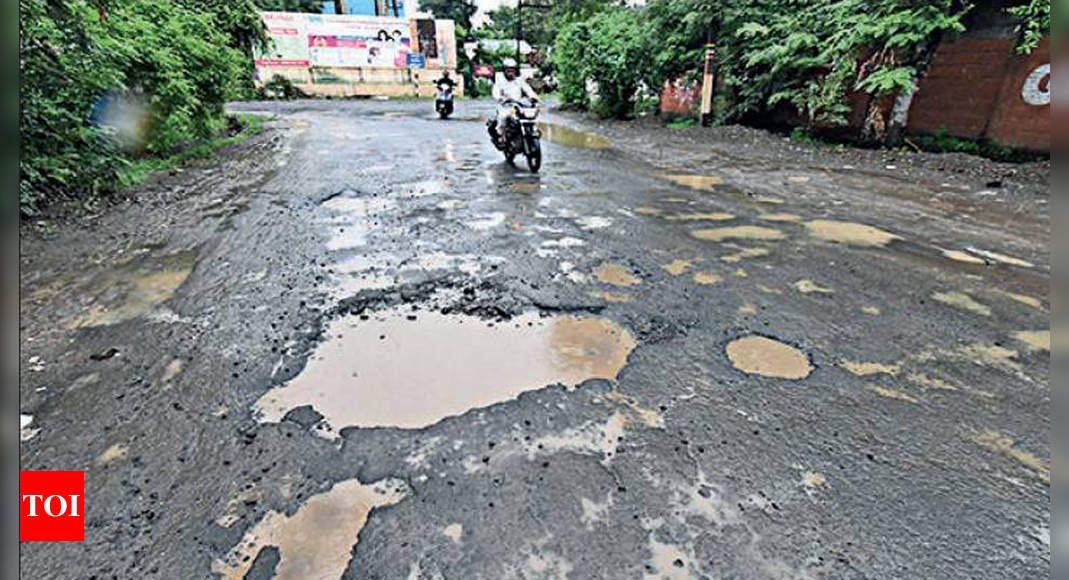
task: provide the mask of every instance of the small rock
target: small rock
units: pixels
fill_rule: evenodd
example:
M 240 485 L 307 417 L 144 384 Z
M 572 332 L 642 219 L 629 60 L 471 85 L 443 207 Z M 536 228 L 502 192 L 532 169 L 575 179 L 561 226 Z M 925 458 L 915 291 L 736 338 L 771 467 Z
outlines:
M 89 358 L 95 361 L 101 361 L 109 359 L 119 354 L 119 350 L 115 347 L 111 347 L 101 352 L 92 354 L 91 354 Z

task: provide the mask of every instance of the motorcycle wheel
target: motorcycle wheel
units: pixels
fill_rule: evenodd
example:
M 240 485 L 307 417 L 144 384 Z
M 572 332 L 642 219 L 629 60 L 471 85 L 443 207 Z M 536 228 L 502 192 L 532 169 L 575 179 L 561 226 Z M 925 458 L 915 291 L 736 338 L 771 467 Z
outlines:
M 527 139 L 526 150 L 527 166 L 532 173 L 537 173 L 539 170 L 541 165 L 542 159 L 540 147 L 540 140 L 536 137 L 530 137 Z

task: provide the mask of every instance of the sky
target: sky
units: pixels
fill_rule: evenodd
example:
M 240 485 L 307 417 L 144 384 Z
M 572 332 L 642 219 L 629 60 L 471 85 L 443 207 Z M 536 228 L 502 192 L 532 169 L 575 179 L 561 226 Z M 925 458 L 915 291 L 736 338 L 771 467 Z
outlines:
M 478 26 L 484 23 L 487 19 L 486 14 L 492 10 L 503 4 L 515 5 L 516 0 L 475 0 L 478 10 L 473 18 L 473 24 Z

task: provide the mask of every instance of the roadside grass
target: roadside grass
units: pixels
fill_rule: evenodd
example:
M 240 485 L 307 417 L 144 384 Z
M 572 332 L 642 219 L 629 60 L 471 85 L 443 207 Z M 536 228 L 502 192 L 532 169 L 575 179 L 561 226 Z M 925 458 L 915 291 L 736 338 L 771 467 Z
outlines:
M 270 117 L 248 114 L 237 114 L 236 118 L 241 130 L 233 134 L 204 140 L 184 148 L 170 155 L 159 157 L 145 157 L 133 160 L 119 175 L 119 189 L 126 189 L 141 184 L 151 173 L 159 171 L 167 171 L 185 166 L 197 160 L 209 158 L 217 151 L 227 146 L 240 143 L 263 131 L 263 125 Z
M 843 150 L 851 147 L 847 144 L 842 142 L 836 142 L 827 140 L 801 127 L 796 127 L 789 133 L 789 138 L 792 142 L 802 144 L 831 149 Z
M 665 126 L 674 129 L 694 127 L 698 125 L 698 121 L 694 117 L 686 116 L 682 116 L 667 122 Z

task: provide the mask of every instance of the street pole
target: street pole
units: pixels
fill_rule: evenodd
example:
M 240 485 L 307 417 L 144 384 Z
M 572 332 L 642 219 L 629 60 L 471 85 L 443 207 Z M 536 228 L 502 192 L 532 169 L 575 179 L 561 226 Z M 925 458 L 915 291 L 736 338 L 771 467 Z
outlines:
M 702 83 L 700 111 L 700 122 L 701 126 L 708 126 L 712 123 L 713 111 L 712 102 L 714 91 L 714 77 L 713 73 L 714 69 L 715 47 L 714 43 L 707 43 Z
M 518 66 L 521 58 L 520 51 L 520 46 L 522 34 L 522 14 L 523 0 L 518 0 L 517 3 L 516 28 L 516 60 Z

